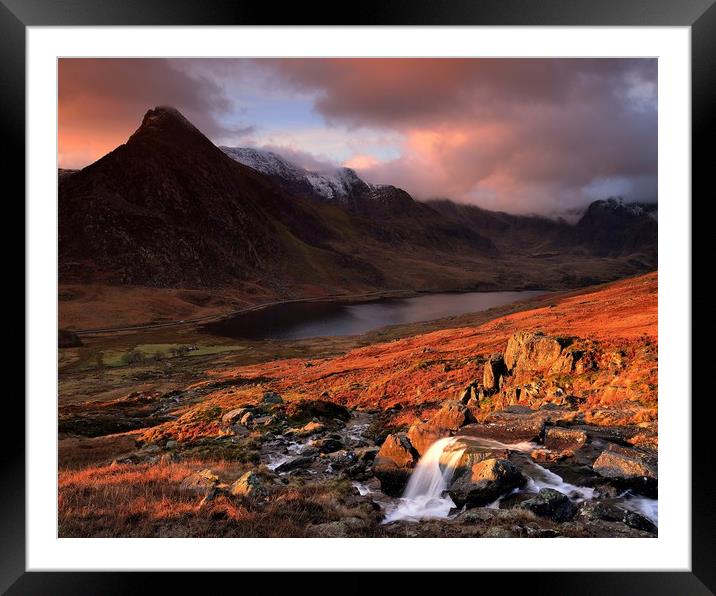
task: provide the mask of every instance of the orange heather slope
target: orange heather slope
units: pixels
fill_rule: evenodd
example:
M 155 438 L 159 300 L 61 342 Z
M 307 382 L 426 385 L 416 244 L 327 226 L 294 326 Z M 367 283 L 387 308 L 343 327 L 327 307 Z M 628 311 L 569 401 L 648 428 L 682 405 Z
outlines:
M 485 357 L 505 349 L 508 339 L 519 331 L 539 331 L 549 335 L 575 337 L 578 346 L 590 351 L 601 364 L 583 374 L 565 377 L 542 370 L 531 385 L 537 387 L 538 398 L 524 403 L 533 406 L 553 401 L 554 394 L 578 395 L 582 401 L 579 407 L 587 422 L 599 424 L 638 424 L 655 427 L 657 415 L 657 300 L 658 276 L 655 272 L 598 287 L 576 295 L 558 298 L 549 306 L 503 316 L 476 327 L 448 329 L 356 349 L 337 357 L 320 360 L 289 359 L 219 371 L 208 371 L 214 379 L 261 379 L 261 383 L 245 388 L 228 387 L 208 395 L 202 403 L 192 407 L 177 420 L 148 431 L 146 438 L 151 440 L 163 436 L 194 436 L 220 433 L 219 426 L 207 421 L 197 424 L 197 409 L 219 408 L 224 411 L 259 399 L 264 390 L 278 391 L 286 400 L 325 399 L 355 408 L 386 409 L 399 405 L 402 409 L 394 418 L 394 423 L 409 423 L 425 414 L 447 399 L 454 399 L 470 382 L 481 381 Z M 506 407 L 505 398 L 495 399 L 491 409 Z

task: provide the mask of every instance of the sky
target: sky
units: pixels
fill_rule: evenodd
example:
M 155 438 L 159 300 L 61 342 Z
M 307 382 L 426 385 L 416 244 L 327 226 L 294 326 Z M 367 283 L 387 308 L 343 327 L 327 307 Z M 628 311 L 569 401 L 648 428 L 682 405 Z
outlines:
M 596 199 L 620 195 L 626 200 L 657 201 L 657 61 L 653 59 L 406 59 L 312 59 L 60 59 L 58 73 L 58 163 L 63 168 L 82 168 L 123 143 L 140 124 L 145 111 L 158 105 L 175 106 L 216 144 L 270 149 L 309 169 L 326 170 L 340 166 L 352 167 L 368 182 L 390 184 L 403 188 L 418 199 L 443 198 L 508 212 L 552 215 L 577 210 Z

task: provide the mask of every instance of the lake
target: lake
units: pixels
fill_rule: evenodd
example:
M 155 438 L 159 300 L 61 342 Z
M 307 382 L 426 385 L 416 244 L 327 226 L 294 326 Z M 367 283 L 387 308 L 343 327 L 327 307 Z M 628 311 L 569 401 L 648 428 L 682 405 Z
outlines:
M 258 340 L 269 339 L 300 339 L 313 337 L 359 335 L 385 326 L 421 322 L 486 310 L 546 293 L 542 291 L 504 291 L 497 292 L 437 293 L 405 298 L 382 299 L 370 302 L 348 304 L 337 302 L 299 302 L 276 305 L 265 309 L 241 314 L 204 324 L 202 328 L 206 333 L 223 337 Z

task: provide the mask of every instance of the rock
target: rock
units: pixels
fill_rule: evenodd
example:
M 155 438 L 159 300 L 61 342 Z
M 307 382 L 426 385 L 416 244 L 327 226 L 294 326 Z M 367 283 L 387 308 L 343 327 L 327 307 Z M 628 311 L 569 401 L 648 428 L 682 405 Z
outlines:
M 566 495 L 554 489 L 548 488 L 542 488 L 536 496 L 520 504 L 520 508 L 526 509 L 541 517 L 545 517 L 557 522 L 569 521 L 575 515 L 577 508 Z
M 419 456 L 410 441 L 404 433 L 389 434 L 375 458 L 372 470 L 374 475 L 381 481 L 381 491 L 390 496 L 400 496 L 409 479 L 413 467 L 417 462 Z
M 588 521 L 601 520 L 612 522 L 621 522 L 632 528 L 653 533 L 657 533 L 657 527 L 647 518 L 639 513 L 610 504 L 597 501 L 585 501 L 579 507 L 577 513 L 577 517 Z
M 439 428 L 430 423 L 419 422 L 411 426 L 408 431 L 407 436 L 411 444 L 421 457 L 433 443 L 441 438 L 450 435 L 448 430 Z
M 343 445 L 341 441 L 337 439 L 330 437 L 326 437 L 311 441 L 309 445 L 317 449 L 319 453 L 332 453 L 343 449 Z
M 576 449 L 581 447 L 586 443 L 588 438 L 587 433 L 581 430 L 571 429 L 559 427 L 551 427 L 546 429 L 544 441 L 545 446 L 549 449 L 557 451 L 567 449 Z
M 362 447 L 355 450 L 356 455 L 359 460 L 366 462 L 373 462 L 379 451 L 379 447 Z
M 474 421 L 472 415 L 464 403 L 451 400 L 444 403 L 440 410 L 431 418 L 430 423 L 435 429 L 450 430 L 458 430 L 466 424 Z
M 550 419 L 550 413 L 531 409 L 523 406 L 512 406 L 500 412 L 493 412 L 486 417 L 483 423 L 467 425 L 461 429 L 461 434 L 493 439 L 507 443 L 512 443 L 520 441 L 538 441 L 542 436 L 546 421 Z
M 486 391 L 493 392 L 498 391 L 500 384 L 500 379 L 507 371 L 502 354 L 498 354 L 494 354 L 485 362 L 483 373 L 483 386 Z
M 338 521 L 328 522 L 311 526 L 311 533 L 318 537 L 329 538 L 336 538 L 349 536 L 350 534 L 365 528 L 365 523 L 362 519 L 354 517 L 349 517 Z
M 350 410 L 344 406 L 331 401 L 321 400 L 305 400 L 298 402 L 289 402 L 286 408 L 286 415 L 289 419 L 304 420 L 309 421 L 313 419 L 314 421 L 337 419 L 344 422 L 348 420 L 351 416 Z
M 493 526 L 488 529 L 483 535 L 483 537 L 488 538 L 513 538 L 518 536 L 510 529 L 497 526 Z
M 174 440 L 168 440 L 165 445 L 166 448 L 169 449 L 173 449 L 177 447 L 178 447 L 179 444 L 178 441 Z
M 264 481 L 255 471 L 248 471 L 239 478 L 229 487 L 229 493 L 235 496 L 242 496 L 255 499 L 263 499 L 269 494 Z
M 325 431 L 325 425 L 320 422 L 311 421 L 306 424 L 302 427 L 298 429 L 293 429 L 285 434 L 292 434 L 298 437 L 305 437 Z
M 469 385 L 463 390 L 460 393 L 457 401 L 459 401 L 464 404 L 467 405 L 470 400 L 474 399 L 478 399 L 479 387 L 476 381 Z
M 475 523 L 488 521 L 494 518 L 496 514 L 494 509 L 479 507 L 477 508 L 469 509 L 459 514 L 456 519 L 466 523 Z
M 315 458 L 305 455 L 301 456 L 298 456 L 288 461 L 283 463 L 276 467 L 274 471 L 278 473 L 283 473 L 291 471 L 296 469 L 310 466 L 313 462 Z
M 240 420 L 246 414 L 251 410 L 245 407 L 241 407 L 232 410 L 226 413 L 222 417 L 222 422 L 225 424 L 230 425 Z
M 562 352 L 563 344 L 567 345 L 568 341 L 548 336 L 540 332 L 531 332 L 521 331 L 512 336 L 508 341 L 504 354 L 504 363 L 507 371 L 511 372 L 520 371 L 534 371 L 542 369 L 549 369 L 557 360 Z
M 254 419 L 254 415 L 251 411 L 247 411 L 249 412 L 244 413 L 240 419 L 240 424 L 247 426 L 251 424 Z
M 209 503 L 213 501 L 219 496 L 225 494 L 224 490 L 216 486 L 211 487 L 202 499 L 199 504 L 200 508 L 205 506 Z
M 281 396 L 277 393 L 272 391 L 266 391 L 263 396 L 263 400 L 262 400 L 264 404 L 280 404 L 285 403 Z
M 655 456 L 632 449 L 610 444 L 606 450 L 602 452 L 592 465 L 593 470 L 600 475 L 619 485 L 630 488 L 649 495 L 653 495 L 657 492 L 658 476 Z
M 219 483 L 219 478 L 214 472 L 209 469 L 203 469 L 186 477 L 180 484 L 180 489 L 186 491 L 206 494 Z
M 501 459 L 491 458 L 474 463 L 465 472 L 458 474 L 456 479 L 452 483 L 448 490 L 450 496 L 458 507 L 465 505 L 469 507 L 483 506 L 492 502 L 505 493 L 513 489 L 525 485 L 526 479 L 511 462 Z

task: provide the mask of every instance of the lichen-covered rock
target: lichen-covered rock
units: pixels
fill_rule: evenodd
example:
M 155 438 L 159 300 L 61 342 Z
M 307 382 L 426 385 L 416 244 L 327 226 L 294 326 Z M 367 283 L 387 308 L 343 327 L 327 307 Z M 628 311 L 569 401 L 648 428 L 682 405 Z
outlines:
M 572 450 L 577 449 L 585 445 L 588 439 L 587 433 L 582 430 L 557 427 L 551 427 L 546 429 L 545 434 L 544 443 L 547 448 L 556 451 L 568 449 Z
M 262 400 L 264 404 L 282 404 L 284 400 L 282 398 L 278 393 L 272 391 L 268 391 L 264 393 Z
M 241 420 L 245 415 L 251 411 L 250 408 L 245 407 L 241 407 L 232 410 L 226 413 L 222 417 L 222 423 L 229 425 Z
M 203 469 L 186 477 L 180 484 L 180 489 L 185 491 L 206 494 L 213 488 L 217 486 L 219 482 L 219 478 L 211 469 Z
M 449 488 L 448 493 L 457 506 L 477 507 L 486 505 L 492 502 L 502 495 L 513 489 L 525 485 L 526 479 L 513 464 L 506 460 L 493 458 L 483 460 L 473 464 L 464 472 L 458 475 Z
M 254 471 L 248 471 L 234 482 L 229 488 L 229 492 L 235 496 L 242 496 L 257 499 L 265 498 L 268 494 L 265 480 Z

